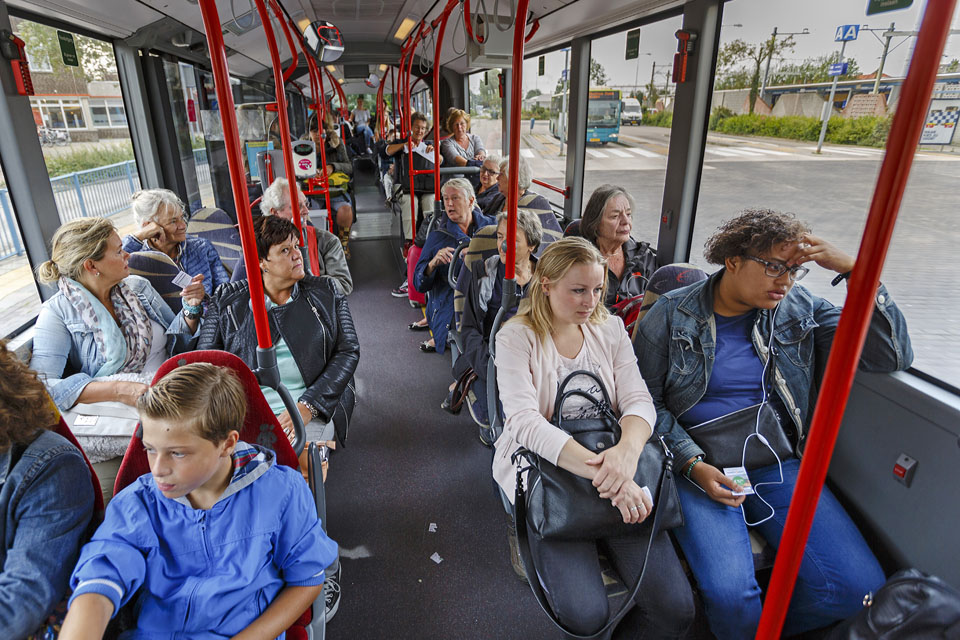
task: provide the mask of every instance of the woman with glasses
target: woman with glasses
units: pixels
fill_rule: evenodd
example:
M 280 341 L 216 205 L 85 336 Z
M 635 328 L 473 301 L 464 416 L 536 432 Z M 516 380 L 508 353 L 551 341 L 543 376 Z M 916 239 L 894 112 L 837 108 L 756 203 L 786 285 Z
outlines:
M 490 155 L 483 160 L 479 177 L 479 188 L 476 194 L 476 205 L 484 212 L 496 196 L 500 194 L 498 179 L 500 174 L 499 167 L 501 160 L 499 156 L 494 155 Z
M 143 251 L 156 251 L 166 254 L 184 272 L 191 276 L 202 275 L 204 288 L 207 295 L 211 294 L 216 287 L 229 281 L 230 277 L 223 265 L 213 245 L 207 239 L 187 235 L 187 216 L 182 202 L 174 192 L 166 189 L 148 189 L 139 191 L 132 196 L 132 208 L 138 229 L 123 238 L 123 248 L 128 254 Z
M 753 637 L 761 614 L 761 590 L 756 581 L 747 522 L 774 548 L 780 539 L 801 461 L 793 454 L 778 463 L 747 470 L 755 494 L 746 495 L 689 436 L 695 426 L 768 401 L 795 452 L 802 452 L 819 385 L 842 309 L 797 284 L 814 264 L 836 274 L 833 285 L 849 277 L 855 259 L 812 233 L 791 214 L 749 209 L 722 225 L 705 244 L 705 260 L 722 267 L 707 280 L 664 294 L 640 322 L 634 345 L 640 369 L 657 407 L 657 428 L 673 450 L 682 479 L 677 483 L 686 526 L 673 530 L 700 587 L 711 630 L 718 640 Z M 785 626 L 784 635 L 797 635 L 850 616 L 861 608 L 864 594 L 884 584 L 884 574 L 859 531 L 828 488 L 823 487 Z M 864 371 L 887 372 L 907 369 L 913 357 L 904 317 L 882 284 L 876 294 L 874 311 L 859 365 Z M 740 435 L 730 448 L 746 451 Z M 772 371 L 764 366 L 773 354 Z

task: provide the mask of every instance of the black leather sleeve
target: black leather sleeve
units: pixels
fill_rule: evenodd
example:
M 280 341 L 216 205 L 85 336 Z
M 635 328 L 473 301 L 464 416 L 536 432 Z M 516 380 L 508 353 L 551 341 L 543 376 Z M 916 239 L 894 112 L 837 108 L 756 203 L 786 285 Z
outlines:
M 332 326 L 326 326 L 327 331 L 334 333 L 332 337 L 334 341 L 332 351 L 327 354 L 325 366 L 318 377 L 307 388 L 302 397 L 307 402 L 318 409 L 320 418 L 326 421 L 330 420 L 338 404 L 358 366 L 360 350 L 355 327 L 346 298 L 330 283 L 323 283 L 333 294 L 332 310 L 336 319 Z

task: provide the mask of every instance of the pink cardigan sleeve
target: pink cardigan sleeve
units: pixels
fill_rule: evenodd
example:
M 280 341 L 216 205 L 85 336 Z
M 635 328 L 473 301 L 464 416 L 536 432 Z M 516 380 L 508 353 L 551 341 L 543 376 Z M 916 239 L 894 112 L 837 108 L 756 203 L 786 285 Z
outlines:
M 619 317 L 612 317 L 607 326 L 614 334 L 607 337 L 613 345 L 613 374 L 618 406 L 621 417 L 631 415 L 639 417 L 646 421 L 652 430 L 656 423 L 656 410 L 647 387 L 639 371 L 636 355 L 622 321 Z
M 496 336 L 496 359 L 497 381 L 505 416 L 504 434 L 555 465 L 562 449 L 571 436 L 550 423 L 544 416 L 544 407 L 549 407 L 552 389 L 538 389 L 534 379 L 534 369 L 542 366 L 542 346 L 533 331 L 519 322 L 510 322 Z

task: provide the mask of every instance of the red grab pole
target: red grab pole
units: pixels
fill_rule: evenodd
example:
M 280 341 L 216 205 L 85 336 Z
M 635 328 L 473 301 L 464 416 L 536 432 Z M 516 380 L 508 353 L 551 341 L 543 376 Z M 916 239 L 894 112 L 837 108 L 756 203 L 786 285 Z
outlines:
M 302 230 L 302 223 L 299 208 L 295 201 L 294 189 L 296 185 L 296 178 L 292 156 L 292 149 L 284 84 L 284 78 L 282 65 L 271 21 L 264 0 L 255 0 L 256 5 L 266 37 L 272 64 L 281 141 L 281 146 L 285 171 L 289 185 L 288 189 L 293 215 L 293 221 L 298 231 L 301 246 L 305 246 Z M 292 51 L 292 55 L 296 56 L 296 52 Z
M 522 96 L 522 71 L 524 47 L 524 34 L 526 29 L 529 0 L 519 0 L 515 18 L 511 84 L 510 133 L 508 173 L 509 183 L 506 204 L 508 214 L 507 237 L 507 250 L 505 270 L 505 280 L 513 281 L 515 277 L 515 260 L 519 175 L 520 137 Z
M 215 0 L 199 0 L 215 83 L 215 88 L 224 136 L 235 206 L 238 220 L 245 266 L 249 275 L 260 272 L 248 198 L 233 97 L 220 22 Z M 251 277 L 249 283 L 258 344 L 261 349 L 269 349 L 272 344 L 266 312 L 261 278 Z
M 914 156 L 922 131 L 932 89 L 957 0 L 929 0 L 888 140 L 887 150 L 881 167 L 856 263 L 849 284 L 848 293 L 835 336 L 809 431 L 809 437 L 781 540 L 756 637 L 760 640 L 776 640 L 780 635 L 820 494 L 826 475 L 874 306 L 877 287 Z
M 440 58 L 445 31 L 450 14 L 455 6 L 459 5 L 459 0 L 449 0 L 439 19 L 439 29 L 437 33 L 432 72 L 432 76 L 434 135 L 434 176 L 435 202 L 441 202 L 440 175 L 438 170 L 440 166 L 440 133 L 439 110 L 439 80 Z

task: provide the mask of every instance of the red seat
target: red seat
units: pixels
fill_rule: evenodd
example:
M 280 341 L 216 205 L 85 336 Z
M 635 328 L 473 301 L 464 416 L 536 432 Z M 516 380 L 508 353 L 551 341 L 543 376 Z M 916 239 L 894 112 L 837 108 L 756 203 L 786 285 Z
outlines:
M 244 387 L 248 400 L 247 414 L 240 435 L 241 440 L 260 445 L 273 450 L 277 458 L 277 463 L 299 470 L 298 458 L 263 395 L 256 377 L 246 364 L 237 356 L 223 351 L 203 350 L 185 353 L 168 359 L 157 372 L 152 383 L 156 383 L 174 368 L 192 363 L 203 362 L 231 369 L 238 375 Z M 120 466 L 115 485 L 115 494 L 144 474 L 150 471 L 147 457 L 142 445 L 142 432 L 139 426 L 129 444 Z M 312 612 L 309 607 L 286 633 L 288 640 L 304 640 L 308 637 L 306 629 L 312 619 Z

